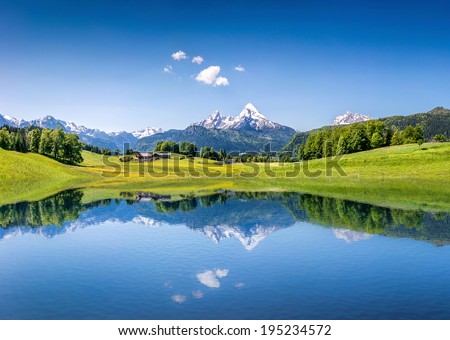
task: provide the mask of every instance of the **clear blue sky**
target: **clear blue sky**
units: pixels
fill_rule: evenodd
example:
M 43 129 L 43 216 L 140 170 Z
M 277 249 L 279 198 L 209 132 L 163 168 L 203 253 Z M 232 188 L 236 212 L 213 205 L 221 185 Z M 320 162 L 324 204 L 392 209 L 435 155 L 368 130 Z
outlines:
M 323 1 L 319 0 L 295 1 L 163 1 L 120 1 L 0 0 L 0 113 L 27 119 L 36 118 L 48 114 L 91 127 L 112 131 L 137 129 L 149 126 L 167 128 L 183 128 L 218 109 L 225 114 L 237 115 L 247 102 L 251 102 L 272 120 L 302 130 L 329 124 L 336 115 L 349 111 L 372 115 L 376 117 L 427 111 L 436 106 L 450 107 L 450 6 L 447 2 L 425 1 Z M 188 59 L 173 60 L 172 53 L 184 51 Z M 205 59 L 201 64 L 191 62 L 196 55 Z M 212 68 L 199 76 L 200 71 L 217 65 L 221 69 Z M 234 68 L 240 65 L 246 70 L 241 73 Z

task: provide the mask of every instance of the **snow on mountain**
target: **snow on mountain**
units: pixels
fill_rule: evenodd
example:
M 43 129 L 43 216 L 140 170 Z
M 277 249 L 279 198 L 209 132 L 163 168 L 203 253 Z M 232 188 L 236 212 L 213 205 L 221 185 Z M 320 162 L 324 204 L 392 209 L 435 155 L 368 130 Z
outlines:
M 20 125 L 24 123 L 25 122 L 21 119 L 17 119 L 13 117 L 6 115 L 4 115 L 3 118 L 4 122 L 2 123 L 4 124 L 12 126 L 16 126 L 17 127 L 22 126 Z M 0 117 L 0 122 L 2 122 L 2 120 Z
M 232 123 L 234 118 L 230 116 L 222 116 L 218 110 L 216 110 L 208 117 L 206 119 L 192 125 L 194 125 L 201 126 L 210 129 L 226 129 L 228 125 Z
M 282 128 L 282 126 L 269 120 L 257 110 L 253 104 L 249 103 L 244 108 L 241 112 L 235 119 L 231 127 L 229 128 L 238 130 L 248 128 L 256 130 L 275 129 Z
M 54 118 L 53 116 L 48 115 L 42 118 L 28 121 L 0 114 L 0 125 L 9 125 L 15 127 L 19 127 L 34 126 L 51 129 L 55 129 L 59 126 L 66 132 L 76 133 L 79 134 L 81 133 L 91 137 L 104 136 L 106 135 L 115 137 L 129 133 L 125 131 L 107 133 L 98 129 L 92 129 L 81 125 L 77 126 L 74 122 L 68 122 Z M 148 128 L 136 131 L 130 133 L 138 139 L 153 135 L 154 134 L 163 132 L 162 128 L 148 127 Z
M 152 135 L 164 132 L 164 130 L 160 128 L 150 127 L 146 127 L 148 128 L 136 131 L 130 133 L 138 139 L 139 139 L 150 136 L 152 136 Z
M 259 112 L 253 104 L 248 103 L 237 117 L 228 116 L 222 116 L 219 111 L 216 111 L 204 120 L 191 125 L 201 126 L 205 128 L 212 129 L 235 130 L 257 130 L 255 131 L 282 129 L 285 126 L 272 122 Z
M 366 233 L 355 231 L 348 229 L 344 229 L 332 228 L 333 234 L 334 234 L 336 238 L 344 240 L 347 243 L 351 243 L 369 239 L 373 237 L 373 235 Z
M 246 250 L 250 251 L 254 249 L 265 237 L 274 232 L 283 228 L 275 226 L 270 227 L 256 225 L 247 233 L 238 226 L 219 225 L 217 226 L 207 226 L 202 229 L 202 232 L 210 239 L 215 243 L 219 244 L 222 239 L 226 239 L 235 238 L 239 240 Z
M 0 126 L 7 125 L 15 127 L 20 127 L 35 126 L 50 129 L 54 129 L 61 127 L 65 132 L 78 134 L 80 139 L 82 142 L 102 147 L 113 149 L 117 148 L 122 152 L 124 143 L 128 143 L 132 147 L 140 139 L 157 133 L 161 133 L 164 131 L 159 128 L 148 128 L 141 130 L 131 132 L 131 133 L 123 131 L 117 132 L 105 132 L 98 129 L 92 129 L 81 125 L 79 126 L 72 122 L 68 122 L 54 118 L 53 116 L 48 115 L 42 118 L 27 121 L 0 114 Z
M 373 119 L 373 117 L 367 115 L 363 115 L 358 113 L 346 112 L 344 115 L 338 116 L 334 119 L 333 124 L 334 126 L 341 125 L 346 125 L 354 123 L 367 121 Z

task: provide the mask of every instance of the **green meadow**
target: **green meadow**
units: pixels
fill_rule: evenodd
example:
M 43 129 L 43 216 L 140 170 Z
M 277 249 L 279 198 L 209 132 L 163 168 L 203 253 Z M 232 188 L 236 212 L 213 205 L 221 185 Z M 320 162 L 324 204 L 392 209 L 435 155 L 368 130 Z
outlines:
M 222 165 L 212 161 L 198 158 L 190 159 L 175 155 L 170 159 L 139 163 L 135 161 L 124 163 L 119 161 L 119 157 L 98 155 L 88 152 L 83 152 L 84 161 L 81 166 L 64 165 L 44 156 L 30 153 L 24 154 L 0 149 L 0 204 L 40 199 L 66 189 L 77 188 L 85 188 L 84 200 L 89 201 L 98 199 L 119 197 L 121 192 L 152 192 L 171 195 L 175 198 L 181 195 L 206 195 L 220 189 L 246 191 L 295 191 L 346 199 L 383 206 L 434 211 L 450 211 L 450 143 L 426 143 L 419 148 L 417 144 L 394 146 L 357 153 L 336 158 L 321 159 L 297 163 L 244 163 Z

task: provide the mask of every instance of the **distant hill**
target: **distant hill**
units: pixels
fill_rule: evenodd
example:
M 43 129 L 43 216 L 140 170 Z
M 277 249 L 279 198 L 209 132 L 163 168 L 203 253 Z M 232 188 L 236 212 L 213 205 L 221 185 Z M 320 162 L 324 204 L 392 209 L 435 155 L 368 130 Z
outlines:
M 431 138 L 437 134 L 441 134 L 445 135 L 447 139 L 450 138 L 450 110 L 442 107 L 437 107 L 426 113 L 421 113 L 404 116 L 392 116 L 384 118 L 380 118 L 380 120 L 385 122 L 389 126 L 394 126 L 402 130 L 409 125 L 416 126 L 421 125 L 424 131 L 424 136 L 426 141 L 431 140 Z
M 405 116 L 391 116 L 378 119 L 384 122 L 389 126 L 395 127 L 401 130 L 403 130 L 406 126 L 411 125 L 415 127 L 420 125 L 423 128 L 425 141 L 429 141 L 437 134 L 443 134 L 448 140 L 450 137 L 450 110 L 442 107 L 437 107 L 426 113 L 418 113 Z M 322 129 L 327 129 L 332 126 L 325 126 L 320 128 L 308 131 L 296 133 L 282 149 L 282 151 L 298 153 L 298 149 L 301 144 L 305 143 L 309 135 L 312 133 Z
M 134 149 L 141 151 L 152 151 L 158 141 L 164 140 L 168 140 L 176 142 L 181 142 L 186 141 L 196 144 L 199 148 L 205 146 L 210 146 L 217 150 L 222 148 L 228 152 L 235 151 L 244 152 L 265 150 L 269 143 L 272 150 L 280 150 L 292 136 L 293 132 L 290 130 L 264 131 L 247 131 L 231 130 L 209 129 L 199 126 L 192 125 L 184 130 L 170 130 L 163 133 L 153 135 L 149 137 L 143 138 L 137 142 Z

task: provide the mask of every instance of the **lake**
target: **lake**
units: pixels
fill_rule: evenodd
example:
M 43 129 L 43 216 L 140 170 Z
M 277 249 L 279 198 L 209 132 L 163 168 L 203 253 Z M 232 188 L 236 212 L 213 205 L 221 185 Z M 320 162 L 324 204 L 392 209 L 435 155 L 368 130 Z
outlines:
M 0 206 L 0 319 L 450 319 L 450 214 L 392 209 L 339 199 L 295 193 L 253 193 L 226 191 L 203 197 L 186 196 L 174 201 L 171 197 L 148 193 L 122 193 L 120 198 L 84 203 L 82 190 L 70 190 L 37 202 L 26 202 Z

